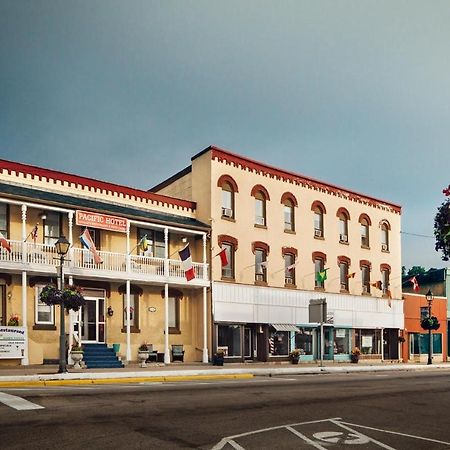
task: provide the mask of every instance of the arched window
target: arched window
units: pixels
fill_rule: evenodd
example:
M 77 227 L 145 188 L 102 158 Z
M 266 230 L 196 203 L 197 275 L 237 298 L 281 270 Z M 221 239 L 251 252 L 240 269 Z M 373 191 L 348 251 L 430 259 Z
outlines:
M 287 192 L 282 195 L 281 202 L 283 205 L 284 227 L 284 231 L 288 231 L 295 232 L 295 209 L 294 209 L 297 205 L 296 199 L 294 195 L 288 192 Z
M 222 272 L 221 274 L 223 279 L 235 279 L 235 253 L 238 247 L 238 241 L 234 237 L 226 235 L 218 235 L 218 243 L 221 251 L 225 251 L 225 255 L 220 255 Z
M 389 222 L 385 221 L 382 221 L 380 225 L 381 229 L 381 250 L 385 252 L 389 252 L 389 235 L 390 227 Z
M 290 247 L 282 247 L 282 255 L 284 260 L 285 270 L 285 286 L 291 286 L 295 287 L 296 283 L 295 278 L 295 273 L 297 254 L 297 249 Z
M 326 212 L 324 205 L 320 202 L 319 201 L 315 201 L 312 205 L 312 210 L 314 214 L 314 237 L 319 239 L 324 237 L 324 215 Z
M 328 269 L 325 269 L 326 260 L 326 256 L 324 253 L 316 251 L 318 252 L 313 252 L 312 257 L 315 269 L 315 289 L 321 290 L 325 290 L 325 281 L 327 278 L 327 273 Z
M 269 252 L 269 246 L 262 242 L 257 241 L 252 243 L 252 249 L 255 256 L 255 283 L 267 283 L 267 256 Z
M 370 217 L 365 214 L 361 214 L 359 219 L 360 227 L 361 243 L 361 247 L 364 248 L 368 249 L 370 246 L 370 241 L 369 228 L 371 225 Z
M 340 287 L 341 291 L 348 292 L 349 290 L 349 278 L 353 276 L 349 274 L 350 259 L 348 257 L 344 256 L 338 256 L 338 263 L 340 274 Z
M 371 264 L 369 261 L 365 260 L 361 260 L 360 263 L 361 275 L 362 289 L 362 293 L 365 294 L 370 294 L 370 286 L 371 288 L 370 278 Z
M 383 296 L 390 297 L 391 297 L 390 288 L 390 277 L 391 267 L 387 264 L 381 264 L 380 266 L 382 282 L 382 292 Z
M 270 200 L 269 195 L 267 191 L 262 185 L 257 185 L 252 188 L 251 194 L 255 199 L 255 225 L 262 226 L 267 226 L 266 205 L 267 201 Z
M 350 220 L 350 216 L 348 212 L 345 208 L 341 208 L 337 211 L 337 215 L 339 222 L 339 242 L 342 243 L 347 243 L 348 241 L 348 221 Z
M 221 189 L 221 212 L 222 218 L 235 219 L 235 193 L 239 191 L 236 183 L 233 178 L 227 175 L 222 175 L 218 181 L 218 185 Z

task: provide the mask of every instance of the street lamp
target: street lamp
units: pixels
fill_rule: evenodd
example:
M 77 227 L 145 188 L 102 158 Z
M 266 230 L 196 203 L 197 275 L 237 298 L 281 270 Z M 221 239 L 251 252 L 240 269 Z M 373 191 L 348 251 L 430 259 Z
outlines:
M 60 341 L 59 364 L 59 368 L 58 373 L 63 373 L 67 372 L 66 361 L 66 350 L 65 327 L 64 302 L 65 301 L 61 300 L 60 309 Z M 60 237 L 55 244 L 56 251 L 59 257 L 60 261 L 58 277 L 58 288 L 61 292 L 64 287 L 64 279 L 63 268 L 65 257 L 69 249 L 71 244 L 64 236 L 60 236 Z
M 429 341 L 428 356 L 428 360 L 427 364 L 430 365 L 432 364 L 432 331 L 431 326 L 428 331 L 429 335 Z M 433 295 L 430 289 L 429 289 L 425 296 L 428 303 L 428 317 L 430 320 L 431 316 L 431 310 L 433 298 Z

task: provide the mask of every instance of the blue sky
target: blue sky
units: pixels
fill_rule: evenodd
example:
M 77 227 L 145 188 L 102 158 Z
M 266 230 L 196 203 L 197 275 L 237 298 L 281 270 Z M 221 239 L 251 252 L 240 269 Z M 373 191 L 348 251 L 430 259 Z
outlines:
M 403 233 L 403 265 L 446 266 L 434 249 L 434 239 L 416 235 L 432 236 L 434 213 L 444 198 L 441 190 L 450 184 L 450 3 L 446 1 L 286 1 L 220 1 L 12 0 L 0 0 L 0 157 L 146 189 L 188 165 L 191 156 L 211 144 L 278 166 L 403 205 L 402 229 Z

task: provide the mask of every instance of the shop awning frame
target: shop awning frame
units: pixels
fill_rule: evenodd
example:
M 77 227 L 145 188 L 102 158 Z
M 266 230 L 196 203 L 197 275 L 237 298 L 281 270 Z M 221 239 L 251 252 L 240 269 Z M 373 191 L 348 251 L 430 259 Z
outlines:
M 272 328 L 273 326 L 277 332 L 280 331 L 298 332 L 300 331 L 298 327 L 293 324 L 271 324 Z

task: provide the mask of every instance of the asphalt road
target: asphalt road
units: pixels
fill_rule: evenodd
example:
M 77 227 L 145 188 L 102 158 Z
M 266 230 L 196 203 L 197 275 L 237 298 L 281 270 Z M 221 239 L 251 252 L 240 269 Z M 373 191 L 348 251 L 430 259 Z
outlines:
M 419 372 L 367 374 L 309 375 L 271 378 L 261 377 L 243 381 L 223 381 L 128 385 L 64 387 L 17 389 L 2 389 L 0 393 L 4 398 L 13 395 L 44 408 L 29 410 L 18 410 L 0 402 L 0 448 L 51 449 L 55 448 L 88 449 L 174 449 L 178 448 L 225 449 L 289 449 L 294 448 L 345 449 L 450 449 L 450 371 L 434 371 L 430 373 Z

